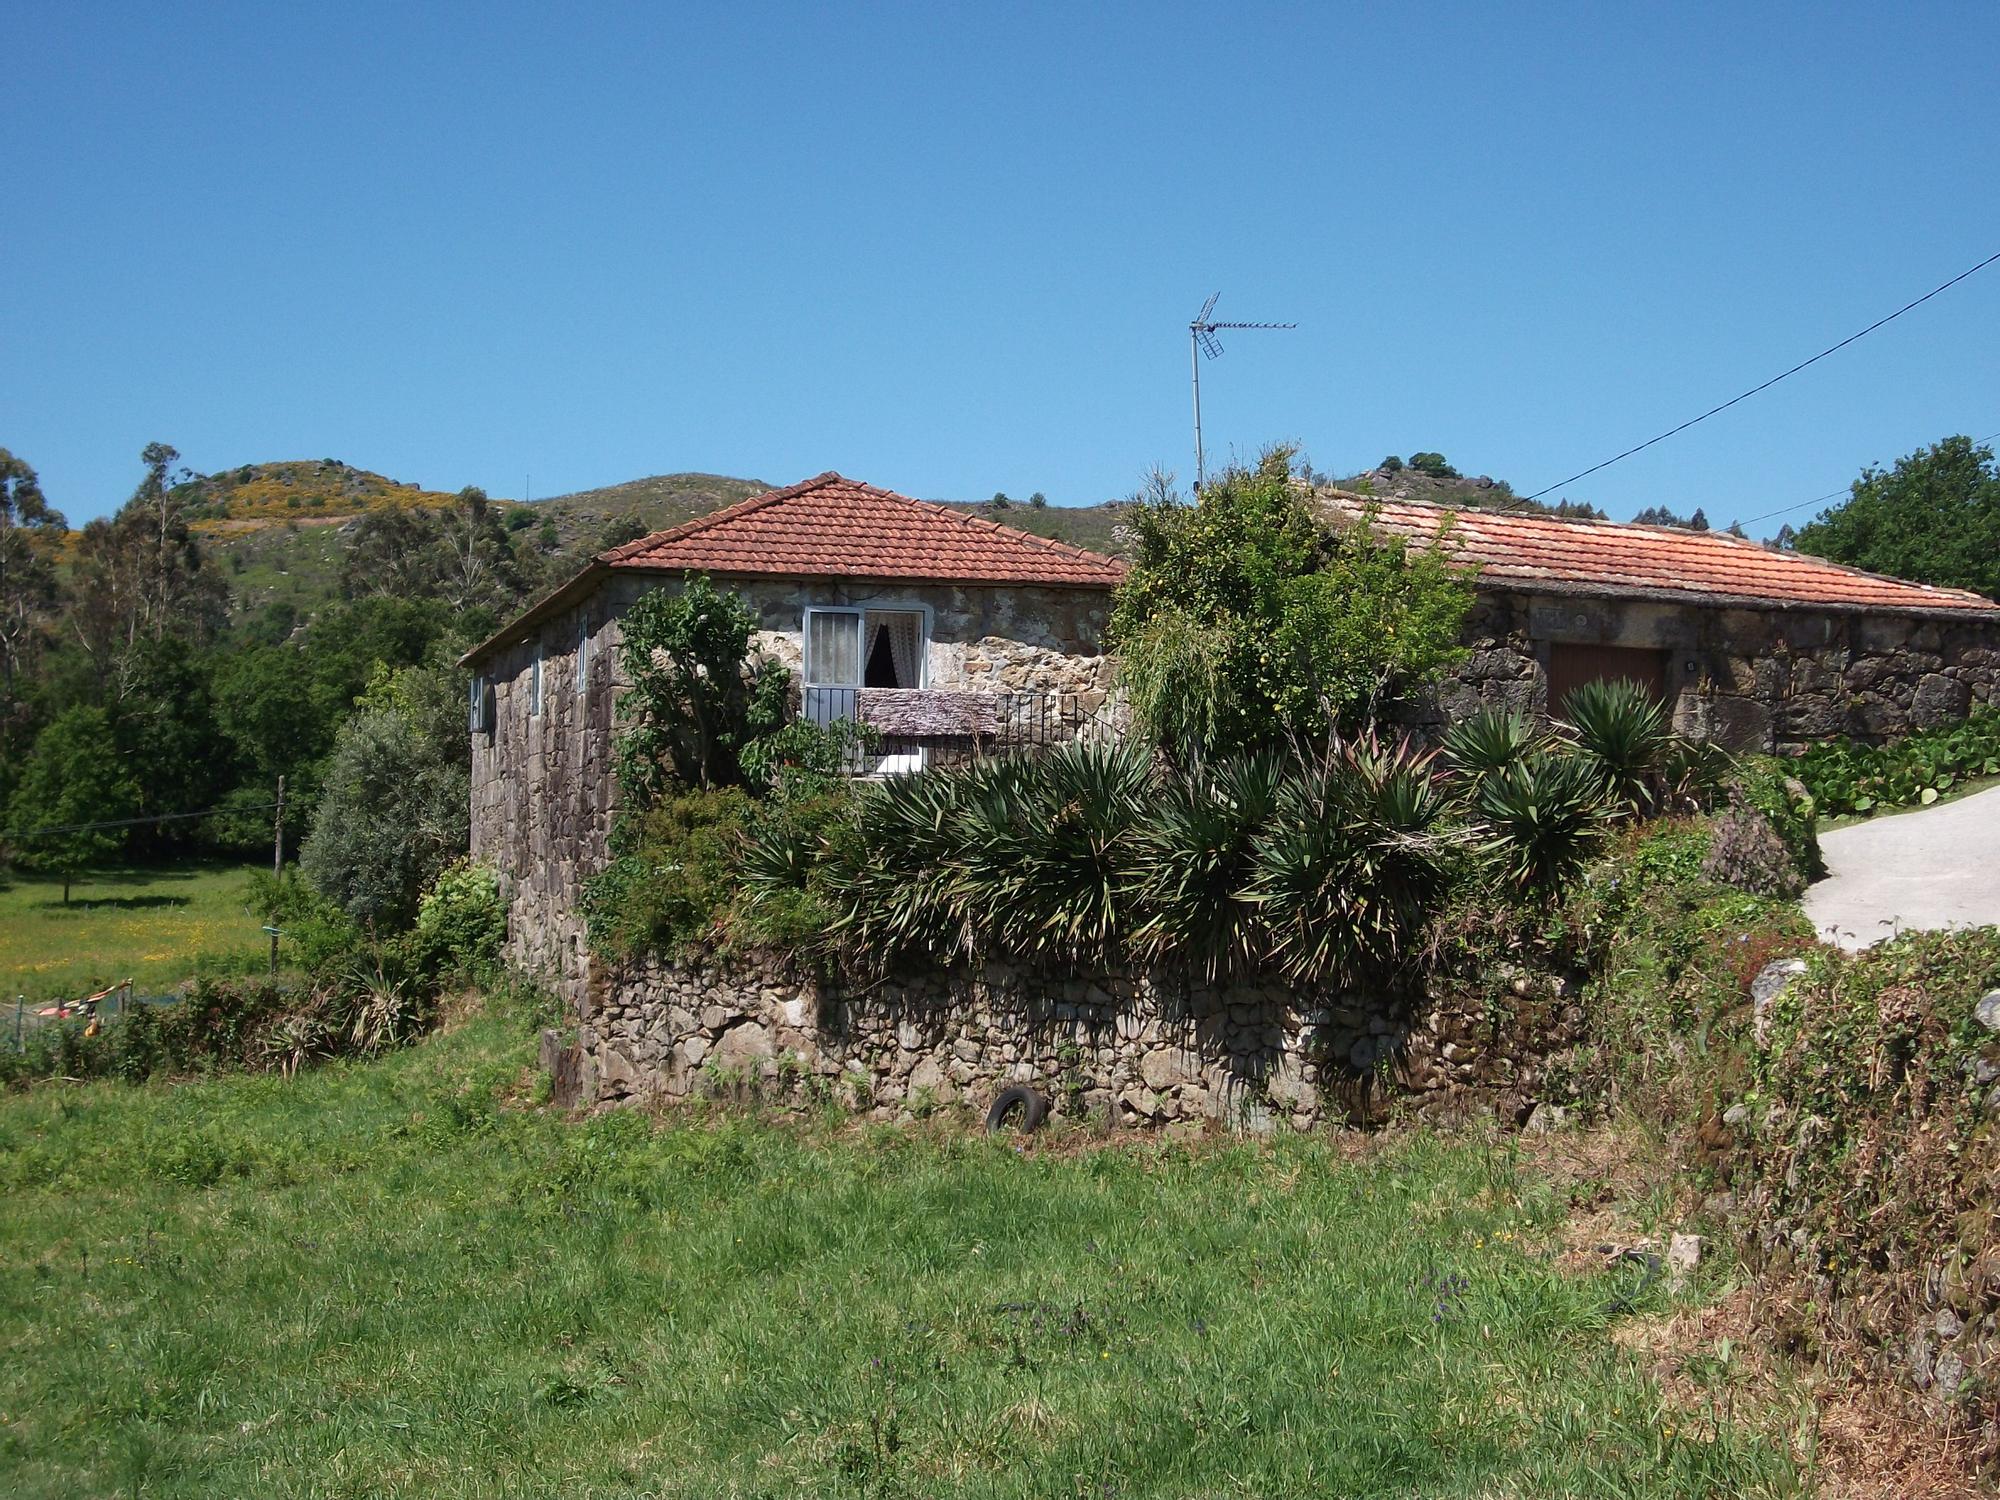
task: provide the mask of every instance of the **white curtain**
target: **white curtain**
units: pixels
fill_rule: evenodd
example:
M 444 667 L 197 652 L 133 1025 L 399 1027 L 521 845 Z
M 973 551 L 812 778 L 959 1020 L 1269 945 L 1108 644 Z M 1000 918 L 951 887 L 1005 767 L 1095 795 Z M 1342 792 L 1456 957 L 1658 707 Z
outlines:
M 808 684 L 818 686 L 855 687 L 861 684 L 860 617 L 852 612 L 814 611 L 807 616 L 806 670 Z
M 897 688 L 915 688 L 922 684 L 921 656 L 921 616 L 913 612 L 885 612 L 870 615 L 870 622 L 877 628 L 869 633 L 871 654 L 876 640 L 886 633 Z

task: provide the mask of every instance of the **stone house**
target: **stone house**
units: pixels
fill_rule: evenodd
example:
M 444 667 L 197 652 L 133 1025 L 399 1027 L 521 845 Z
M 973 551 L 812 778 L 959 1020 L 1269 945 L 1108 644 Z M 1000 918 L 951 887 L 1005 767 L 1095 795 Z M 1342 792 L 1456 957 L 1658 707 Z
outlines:
M 1537 713 L 1556 711 L 1573 688 L 1598 678 L 1641 681 L 1670 708 L 1677 730 L 1740 750 L 1792 753 L 1826 737 L 1888 738 L 1961 718 L 1971 706 L 2000 698 L 2000 604 L 1972 592 L 1883 577 L 1720 533 L 1499 511 L 1453 511 L 1434 505 L 1323 491 L 1321 506 L 1337 522 L 1367 517 L 1378 532 L 1420 545 L 1440 544 L 1456 560 L 1477 568 L 1477 598 L 1464 635 L 1471 654 L 1420 714 L 1433 726 L 1493 705 Z
M 582 879 L 602 865 L 611 818 L 621 615 L 641 593 L 704 574 L 748 600 L 761 620 L 757 644 L 788 667 L 801 687 L 801 710 L 815 719 L 849 717 L 874 725 L 881 743 L 863 771 L 893 774 L 984 744 L 1109 731 L 1113 667 L 1101 641 L 1120 561 L 827 473 L 608 551 L 465 656 L 472 678 L 472 853 L 500 869 L 510 903 L 510 949 L 522 963 L 559 976 L 578 977 L 584 968 L 578 901 Z
M 582 879 L 602 864 L 611 818 L 620 616 L 641 593 L 702 573 L 735 590 L 758 611 L 761 647 L 787 665 L 801 684 L 801 711 L 815 718 L 851 717 L 875 725 L 882 742 L 864 772 L 902 772 L 978 746 L 1115 729 L 1114 664 L 1102 641 L 1120 561 L 827 473 L 609 551 L 465 656 L 472 671 L 472 853 L 499 868 L 509 894 L 513 956 L 568 981 L 586 972 L 578 899 Z M 1743 749 L 1789 752 L 1831 735 L 1883 738 L 1954 719 L 2000 695 L 2000 605 L 1973 593 L 1888 579 L 1718 533 L 1440 507 L 1325 490 L 1316 500 L 1336 524 L 1366 519 L 1380 533 L 1443 548 L 1478 573 L 1465 662 L 1416 711 L 1417 727 L 1432 730 L 1488 705 L 1549 713 L 1580 683 L 1607 677 L 1641 681 L 1671 708 L 1677 729 Z

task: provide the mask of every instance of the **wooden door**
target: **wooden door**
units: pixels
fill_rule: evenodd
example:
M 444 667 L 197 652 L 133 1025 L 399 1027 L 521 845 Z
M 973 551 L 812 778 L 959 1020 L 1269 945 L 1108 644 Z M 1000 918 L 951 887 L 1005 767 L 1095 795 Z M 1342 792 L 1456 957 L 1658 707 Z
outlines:
M 1548 702 L 1550 714 L 1560 717 L 1569 694 L 1586 683 L 1611 680 L 1624 680 L 1638 683 L 1658 702 L 1666 704 L 1668 653 L 1663 650 L 1583 644 L 1555 643 L 1549 647 L 1548 672 Z

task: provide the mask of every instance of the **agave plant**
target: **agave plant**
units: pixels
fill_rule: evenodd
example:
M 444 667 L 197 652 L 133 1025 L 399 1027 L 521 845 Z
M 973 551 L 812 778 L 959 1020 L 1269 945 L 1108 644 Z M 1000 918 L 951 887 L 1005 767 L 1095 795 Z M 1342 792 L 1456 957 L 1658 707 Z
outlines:
M 1443 754 L 1453 769 L 1463 775 L 1474 788 L 1491 774 L 1516 763 L 1544 745 L 1545 735 L 1526 715 L 1491 708 L 1454 724 L 1443 738 Z
M 1192 963 L 1209 983 L 1254 966 L 1261 945 L 1255 905 L 1244 894 L 1256 869 L 1255 842 L 1275 810 L 1285 764 L 1277 755 L 1263 754 L 1230 760 L 1213 769 L 1167 779 L 1159 789 L 1155 809 L 1142 832 L 1140 901 L 1146 916 L 1137 944 L 1149 957 Z
M 1585 684 L 1570 693 L 1564 705 L 1568 738 L 1582 756 L 1594 766 L 1615 804 L 1623 810 L 1643 815 L 1658 805 L 1661 772 L 1672 742 L 1664 708 L 1639 684 L 1624 680 L 1603 680 Z
M 1372 745 L 1344 747 L 1324 762 L 1284 782 L 1269 829 L 1256 840 L 1256 871 L 1246 893 L 1258 908 L 1267 954 L 1289 981 L 1302 985 L 1394 982 L 1421 942 L 1421 934 L 1459 867 L 1463 841 L 1446 822 L 1446 802 L 1433 779 L 1431 759 L 1404 745 L 1386 751 Z
M 1552 894 L 1569 881 L 1599 847 L 1616 813 L 1599 763 L 1579 753 L 1538 752 L 1495 773 L 1481 784 L 1474 806 L 1488 836 L 1484 847 L 1507 881 L 1529 894 Z

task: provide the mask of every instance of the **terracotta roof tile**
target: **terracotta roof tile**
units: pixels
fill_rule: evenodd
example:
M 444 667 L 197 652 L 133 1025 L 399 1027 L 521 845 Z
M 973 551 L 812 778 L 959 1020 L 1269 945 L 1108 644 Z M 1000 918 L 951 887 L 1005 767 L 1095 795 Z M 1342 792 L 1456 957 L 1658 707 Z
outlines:
M 1423 503 L 1375 500 L 1341 491 L 1321 494 L 1321 503 L 1335 515 L 1358 516 L 1371 509 L 1379 531 L 1415 540 L 1429 540 L 1449 518 L 1448 547 L 1459 560 L 1477 564 L 1482 581 L 1605 595 L 1640 593 L 1711 603 L 1741 602 L 1780 606 L 1934 613 L 2000 613 L 2000 603 L 1964 590 L 1915 583 L 1859 571 L 1799 553 L 1775 551 L 1729 534 L 1620 523 L 1568 520 L 1529 514 L 1447 508 Z
M 1110 588 L 1123 576 L 1124 565 L 1117 560 L 927 502 L 919 501 L 830 473 L 759 496 L 601 554 L 599 560 L 616 569 L 763 576 L 876 579 L 949 584 L 1024 584 Z

